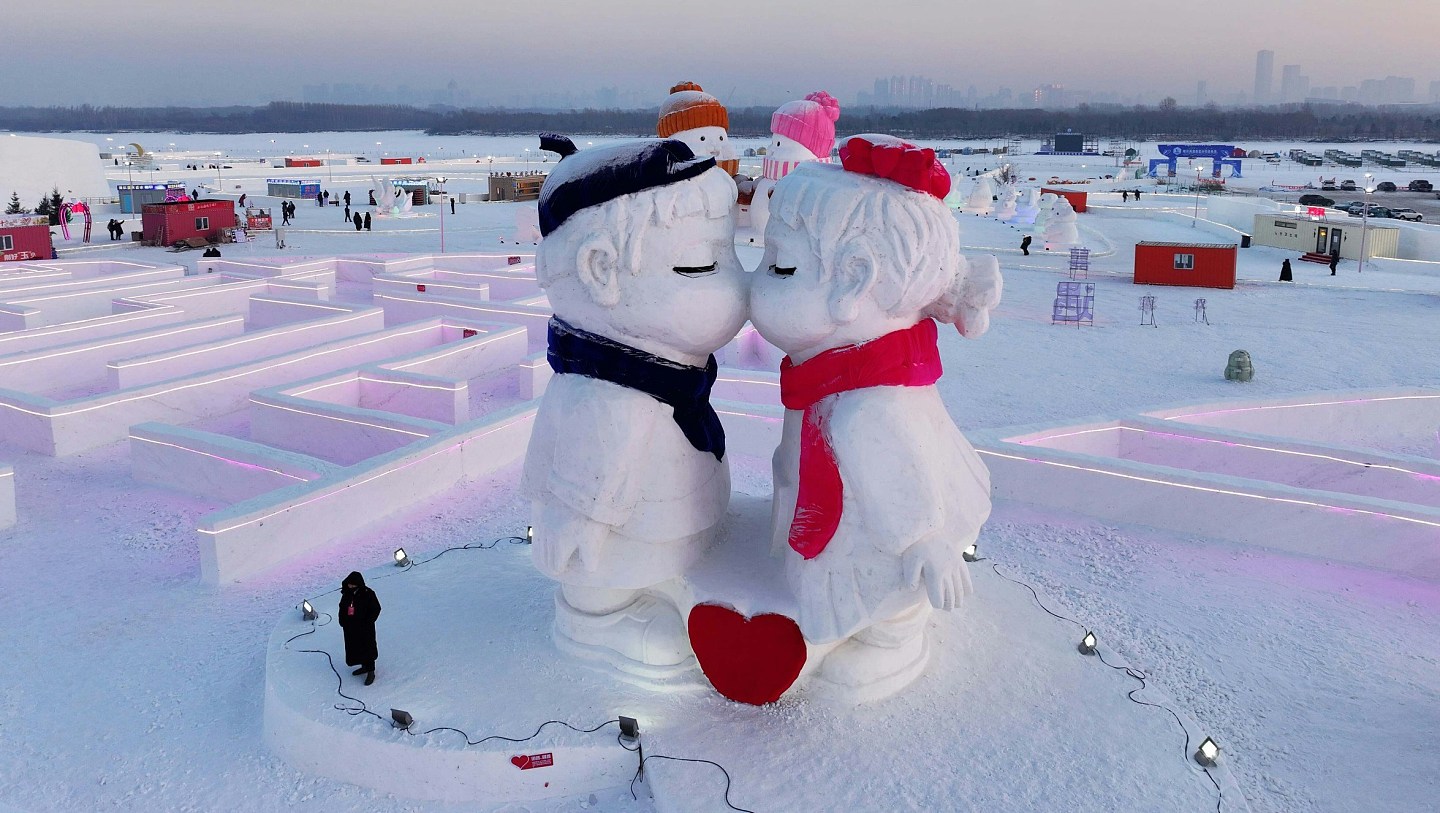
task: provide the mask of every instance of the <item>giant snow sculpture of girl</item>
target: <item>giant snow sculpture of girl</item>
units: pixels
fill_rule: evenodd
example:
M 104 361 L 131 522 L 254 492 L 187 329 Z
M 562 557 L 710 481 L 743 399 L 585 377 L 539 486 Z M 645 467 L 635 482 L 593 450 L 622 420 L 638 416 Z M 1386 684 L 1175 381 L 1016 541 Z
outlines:
M 812 163 L 800 166 L 774 187 L 763 261 L 751 285 L 750 318 L 764 337 L 788 354 L 781 369 L 781 398 L 787 408 L 780 445 L 774 456 L 773 543 L 798 601 L 798 625 L 810 645 L 834 644 L 814 674 L 814 686 L 856 703 L 898 692 L 922 672 L 929 656 L 925 627 L 932 608 L 951 610 L 972 591 L 962 552 L 976 537 L 990 510 L 989 472 L 952 421 L 934 385 L 941 373 L 936 321 L 953 324 L 965 337 L 977 337 L 988 328 L 988 313 L 998 302 L 1002 283 L 993 256 L 968 261 L 959 253 L 957 223 L 942 201 L 951 180 L 932 153 L 886 136 L 852 137 L 841 150 L 842 166 Z

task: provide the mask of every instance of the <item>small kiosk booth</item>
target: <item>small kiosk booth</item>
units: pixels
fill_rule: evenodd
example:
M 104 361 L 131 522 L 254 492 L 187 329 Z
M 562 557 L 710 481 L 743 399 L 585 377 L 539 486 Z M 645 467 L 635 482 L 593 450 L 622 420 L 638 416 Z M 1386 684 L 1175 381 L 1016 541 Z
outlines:
M 49 216 L 44 215 L 19 214 L 21 215 L 0 215 L 0 262 L 15 262 L 39 259 L 51 259 L 54 253 L 50 230 Z
M 174 199 L 187 194 L 184 184 L 177 182 L 167 182 L 158 184 L 118 184 L 117 189 L 122 213 L 133 214 L 142 213 L 144 205 L 163 202 L 169 199 Z
M 220 242 L 222 230 L 237 226 L 237 218 L 234 202 L 229 200 L 201 200 L 195 201 L 149 204 L 144 207 L 142 213 L 143 242 L 148 245 L 170 245 L 192 238 L 200 238 L 211 243 Z
M 312 200 L 321 193 L 321 182 L 317 179 L 267 179 L 267 195 L 271 197 Z
M 1238 249 L 1238 244 L 1216 244 L 1165 242 L 1139 242 L 1135 246 L 1134 284 L 1144 284 L 1231 289 L 1235 287 Z

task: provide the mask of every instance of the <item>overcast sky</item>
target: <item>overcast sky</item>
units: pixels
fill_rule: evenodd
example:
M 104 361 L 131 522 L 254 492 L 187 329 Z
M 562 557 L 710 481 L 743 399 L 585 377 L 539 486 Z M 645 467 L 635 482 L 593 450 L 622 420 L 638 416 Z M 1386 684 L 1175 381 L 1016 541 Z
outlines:
M 351 82 L 424 91 L 419 104 L 452 79 L 479 100 L 549 92 L 592 92 L 602 86 L 653 93 L 656 105 L 674 81 L 693 79 L 718 95 L 778 102 L 822 87 L 847 101 L 879 76 L 916 73 L 963 89 L 974 84 L 983 95 L 1005 85 L 1020 93 L 1050 81 L 1083 90 L 1172 95 L 1186 104 L 1195 98 L 1196 80 L 1206 80 L 1213 98 L 1252 90 L 1256 50 L 1274 49 L 1277 88 L 1282 64 L 1300 63 L 1314 86 L 1351 84 L 1392 74 L 1415 77 L 1420 98 L 1440 75 L 1440 0 L 1202 0 L 1188 4 L 1147 0 L 899 0 L 895 2 L 748 0 L 685 3 L 674 0 L 554 0 L 547 2 L 468 0 L 255 0 L 221 4 L 199 0 L 57 0 L 7 4 L 0 104 L 73 104 L 254 103 L 276 98 L 301 99 L 304 84 Z

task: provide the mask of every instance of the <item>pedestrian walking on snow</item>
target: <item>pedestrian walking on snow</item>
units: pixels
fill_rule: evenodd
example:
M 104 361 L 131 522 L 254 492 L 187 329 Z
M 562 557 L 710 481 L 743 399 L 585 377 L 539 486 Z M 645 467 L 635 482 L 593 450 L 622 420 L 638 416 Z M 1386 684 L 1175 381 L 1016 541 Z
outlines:
M 1335 276 L 1340 257 L 1338 249 L 1331 252 L 1329 266 L 1331 275 Z
M 1292 276 L 1292 270 L 1290 262 L 1288 258 L 1283 261 L 1280 274 L 1279 281 L 1284 282 L 1289 282 L 1293 281 Z
M 371 231 L 371 216 L 369 212 L 365 212 L 363 219 L 363 227 L 366 232 Z
M 349 191 L 345 191 L 344 196 L 343 195 L 344 205 L 348 208 L 351 203 L 351 195 Z
M 1126 190 L 1122 190 L 1122 202 L 1129 202 L 1129 192 Z
M 1029 247 L 1032 242 L 1032 235 L 1025 235 L 1022 240 L 1020 247 L 1025 256 L 1029 256 Z
M 365 685 L 371 685 L 375 678 L 375 664 L 378 654 L 375 625 L 382 608 L 374 591 L 366 586 L 362 575 L 358 572 L 352 572 L 344 579 L 338 613 L 339 622 L 344 634 L 346 665 L 358 667 L 351 674 L 357 676 L 365 674 Z
M 360 212 L 354 212 L 352 220 L 353 224 L 357 232 L 361 231 L 362 227 L 362 220 Z

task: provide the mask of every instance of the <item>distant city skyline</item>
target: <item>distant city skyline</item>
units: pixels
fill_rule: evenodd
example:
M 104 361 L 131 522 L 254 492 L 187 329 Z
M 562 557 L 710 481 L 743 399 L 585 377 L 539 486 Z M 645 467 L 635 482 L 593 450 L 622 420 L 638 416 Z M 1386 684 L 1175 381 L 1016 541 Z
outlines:
M 123 11 L 103 0 L 26 5 L 22 36 L 7 44 L 6 89 L 0 105 L 249 105 L 275 100 L 539 107 L 590 106 L 652 107 L 676 81 L 696 81 L 729 105 L 772 105 L 824 88 L 849 105 L 876 98 L 875 78 L 911 77 L 929 80 L 933 98 L 1032 106 L 1038 97 L 1045 104 L 1193 102 L 1246 105 L 1262 94 L 1281 97 L 1284 81 L 1260 89 L 1256 51 L 1271 51 L 1271 74 L 1291 65 L 1289 95 L 1345 97 L 1431 101 L 1440 75 L 1440 54 L 1427 40 L 1440 14 L 1432 0 L 1405 0 L 1363 6 L 1350 0 L 1309 0 L 1303 5 L 1212 0 L 1204 7 L 1204 26 L 1192 15 L 1130 0 L 1012 0 L 1003 4 L 959 4 L 946 0 L 915 0 L 884 15 L 884 23 L 819 0 L 737 0 L 705 9 L 715 25 L 687 25 L 649 0 L 612 0 L 540 7 L 441 0 L 401 8 L 391 0 L 349 0 L 345 5 L 248 0 L 244 13 L 216 19 L 211 7 L 186 0 L 149 0 Z

